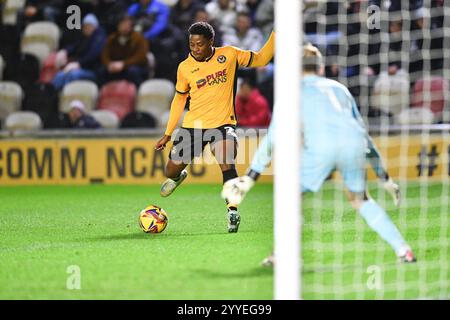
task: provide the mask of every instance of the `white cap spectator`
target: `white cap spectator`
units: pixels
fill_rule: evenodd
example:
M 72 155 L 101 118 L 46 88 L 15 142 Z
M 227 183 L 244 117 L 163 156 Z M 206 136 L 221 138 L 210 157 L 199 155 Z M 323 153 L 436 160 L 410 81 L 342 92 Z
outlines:
M 75 108 L 79 110 L 80 110 L 83 114 L 86 110 L 85 106 L 83 102 L 79 100 L 73 100 L 70 104 L 70 110 L 71 110 Z
M 93 25 L 96 29 L 99 25 L 99 22 L 97 18 L 94 14 L 89 13 L 89 14 L 86 15 L 83 20 L 83 24 L 88 24 Z

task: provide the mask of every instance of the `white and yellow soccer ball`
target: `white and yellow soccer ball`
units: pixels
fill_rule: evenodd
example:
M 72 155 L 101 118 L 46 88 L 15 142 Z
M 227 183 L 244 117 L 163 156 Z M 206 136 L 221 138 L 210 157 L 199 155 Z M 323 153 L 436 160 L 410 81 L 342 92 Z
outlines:
M 167 225 L 168 221 L 168 216 L 166 212 L 161 208 L 155 205 L 150 205 L 141 211 L 139 215 L 139 224 L 142 230 L 146 233 L 160 233 L 164 231 Z

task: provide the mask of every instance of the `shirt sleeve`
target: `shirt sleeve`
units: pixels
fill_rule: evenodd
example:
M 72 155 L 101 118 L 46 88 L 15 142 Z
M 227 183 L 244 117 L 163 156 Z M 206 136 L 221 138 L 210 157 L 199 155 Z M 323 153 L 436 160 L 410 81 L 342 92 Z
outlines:
M 190 89 L 188 81 L 183 75 L 182 71 L 182 67 L 181 64 L 178 68 L 177 74 L 176 91 L 181 94 L 184 94 L 190 91 Z
M 238 65 L 244 67 L 248 67 L 250 66 L 253 59 L 253 56 L 255 54 L 251 51 L 245 50 L 232 46 L 231 48 L 233 49 L 236 55 L 237 59 Z
M 171 136 L 177 125 L 181 116 L 182 116 L 188 98 L 188 94 L 182 94 L 176 93 L 174 97 L 172 102 L 171 107 L 169 118 L 166 128 L 165 135 L 170 136 Z
M 269 38 L 263 47 L 257 52 L 245 50 L 240 49 L 236 47 L 232 47 L 235 52 L 237 56 L 237 61 L 239 66 L 248 67 L 261 67 L 267 65 L 273 57 L 274 53 L 275 39 L 275 34 L 276 33 L 272 32 Z

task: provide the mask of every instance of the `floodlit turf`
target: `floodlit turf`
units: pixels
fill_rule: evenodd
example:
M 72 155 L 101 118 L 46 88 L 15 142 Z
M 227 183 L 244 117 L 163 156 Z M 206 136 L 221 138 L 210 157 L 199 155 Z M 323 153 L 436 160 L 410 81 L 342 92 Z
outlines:
M 0 188 L 0 228 L 1 232 L 0 253 L 0 298 L 7 299 L 232 299 L 272 299 L 272 270 L 261 269 L 257 264 L 270 252 L 272 244 L 272 216 L 271 185 L 260 185 L 249 197 L 250 201 L 242 205 L 242 224 L 238 234 L 227 234 L 226 207 L 219 195 L 222 188 L 218 185 L 186 185 L 181 187 L 169 198 L 160 198 L 158 186 L 20 187 Z M 153 203 L 163 207 L 169 215 L 169 222 L 166 230 L 160 234 L 145 234 L 139 229 L 138 222 L 139 211 L 149 204 Z M 67 268 L 74 265 L 81 269 L 81 290 L 66 290 L 66 281 L 73 283 Z
M 272 250 L 272 185 L 259 185 L 254 188 L 241 207 L 242 223 L 238 234 L 227 234 L 225 208 L 219 196 L 220 185 L 183 185 L 169 198 L 159 198 L 159 186 L 0 187 L 0 299 L 273 299 L 273 270 L 259 267 L 260 261 Z M 305 221 L 303 238 L 304 258 L 303 289 L 304 297 L 313 299 L 436 298 L 448 297 L 449 266 L 448 242 L 450 230 L 445 222 L 449 209 L 442 210 L 442 192 L 448 190 L 437 184 L 424 189 L 415 184 L 409 184 L 407 195 L 411 204 L 400 210 L 393 208 L 387 194 L 372 192 L 375 197 L 387 196 L 384 202 L 392 217 L 416 251 L 419 260 L 418 264 L 398 266 L 389 247 L 372 232 L 344 201 L 341 191 L 335 192 L 331 183 L 327 183 L 323 193 L 305 198 Z M 162 206 L 169 214 L 168 228 L 160 235 L 144 234 L 138 227 L 137 219 L 140 210 L 151 203 Z M 418 206 L 420 192 L 428 191 L 428 209 L 421 211 Z M 66 285 L 72 286 L 79 266 L 81 290 L 69 290 Z M 381 276 L 381 287 L 373 289 L 366 284 L 377 284 L 373 275 L 378 271 Z M 320 197 L 327 200 L 320 204 L 320 209 L 310 209 Z M 339 199 L 336 203 L 330 202 L 333 198 Z
M 346 201 L 333 201 L 333 199 L 343 199 L 341 189 L 336 190 L 329 182 L 317 195 L 308 194 L 304 199 L 305 213 L 303 240 L 304 271 L 303 276 L 303 296 L 307 299 L 446 299 L 450 298 L 449 280 L 450 276 L 449 264 L 450 260 L 449 247 L 450 231 L 448 220 L 450 211 L 449 202 L 449 187 L 436 183 L 430 185 L 413 183 L 401 186 L 405 199 L 399 209 L 395 207 L 389 195 L 383 191 L 375 184 L 371 184 L 370 193 L 387 211 L 415 252 L 418 262 L 414 264 L 398 264 L 394 253 L 388 244 L 367 226 L 361 216 L 357 215 Z

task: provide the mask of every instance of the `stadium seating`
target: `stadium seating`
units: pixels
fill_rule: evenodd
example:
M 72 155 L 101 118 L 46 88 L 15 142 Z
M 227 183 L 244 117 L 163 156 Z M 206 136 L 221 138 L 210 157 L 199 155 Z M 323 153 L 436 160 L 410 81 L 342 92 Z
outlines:
M 158 126 L 161 128 L 165 128 L 168 122 L 170 115 L 170 111 L 166 111 L 158 120 Z M 185 115 L 187 111 L 185 110 L 180 118 L 178 124 L 176 125 L 180 127 L 182 124 L 184 116 Z
M 5 129 L 12 131 L 19 130 L 34 131 L 42 129 L 42 122 L 38 114 L 31 111 L 22 111 L 18 112 L 11 113 L 6 119 L 5 124 Z
M 41 66 L 43 66 L 44 62 L 51 52 L 55 51 L 58 47 L 60 35 L 59 29 L 57 25 L 51 22 L 36 22 L 28 25 L 25 30 L 22 38 L 21 45 L 21 52 L 31 54 L 37 57 Z
M 35 22 L 28 25 L 25 30 L 23 36 L 23 42 L 41 42 L 45 43 L 49 46 L 51 51 L 54 51 L 58 49 L 58 47 L 60 36 L 60 32 L 59 28 L 55 23 L 51 22 L 43 21 Z
M 449 98 L 450 94 L 448 81 L 442 77 L 435 76 L 417 80 L 414 86 L 411 99 L 411 107 L 427 108 L 433 112 L 435 118 L 435 122 L 441 120 L 443 110 L 449 105 Z
M 93 117 L 101 124 L 102 128 L 109 129 L 115 129 L 119 127 L 119 123 L 120 123 L 119 119 L 115 113 L 111 111 L 107 110 L 96 110 L 89 113 Z
M 52 52 L 45 60 L 41 71 L 39 81 L 43 83 L 48 83 L 52 82 L 58 71 L 58 68 L 56 64 L 56 52 Z
M 19 111 L 22 103 L 23 93 L 22 88 L 16 83 L 8 81 L 0 81 L 0 120 L 5 119 L 11 112 Z
M 16 25 L 17 21 L 17 15 L 20 10 L 24 8 L 26 1 L 27 0 L 6 0 L 4 5 L 3 12 L 2 20 L 3 24 L 14 25 Z
M 165 79 L 152 79 L 148 80 L 141 85 L 139 89 L 136 110 L 146 112 L 152 115 L 156 119 L 160 122 L 160 120 L 167 111 L 170 110 L 170 106 L 175 90 L 174 84 L 170 81 Z
M 410 109 L 405 109 L 395 116 L 395 123 L 402 125 L 431 125 L 434 121 L 434 116 L 431 110 L 427 108 L 408 108 Z
M 103 110 L 109 110 L 113 112 L 117 115 L 119 119 L 123 119 L 125 115 L 133 111 L 134 111 L 134 107 L 136 95 L 136 88 L 134 84 L 130 82 L 123 80 L 118 81 L 113 81 L 106 84 L 102 87 L 99 98 L 98 109 Z
M 98 95 L 98 87 L 94 82 L 86 80 L 78 80 L 70 83 L 65 86 L 62 91 L 60 101 L 59 110 L 62 112 L 68 112 L 70 108 L 69 107 L 71 101 L 75 100 L 79 100 L 83 102 L 85 106 L 87 111 L 94 110 L 97 103 Z
M 60 113 L 55 113 L 50 116 L 44 123 L 44 128 L 47 129 L 64 129 L 69 128 L 72 126 L 71 125 L 68 114 L 59 112 Z
M 3 57 L 4 60 L 7 65 L 16 58 L 19 53 L 20 35 L 20 30 L 18 26 L 6 25 L 0 25 L 0 53 Z
M 40 117 L 44 123 L 51 117 L 51 115 L 57 112 L 58 97 L 58 93 L 51 84 L 37 83 L 29 86 L 24 89 L 25 93 L 25 96 L 23 100 L 22 110 L 36 112 Z
M 124 117 L 121 123 L 121 128 L 155 128 L 156 126 L 156 122 L 157 122 L 153 116 L 145 112 L 131 112 Z
M 0 81 L 3 80 L 3 73 L 5 65 L 5 62 L 1 54 L 0 56 Z
M 35 56 L 27 54 L 20 54 L 13 60 L 6 65 L 4 76 L 6 80 L 12 81 L 17 83 L 24 88 L 36 82 L 39 78 L 39 73 L 40 69 L 38 60 Z
M 39 64 L 39 69 L 43 66 L 45 59 L 50 55 L 51 51 L 51 49 L 47 43 L 43 42 L 22 42 L 21 48 L 21 52 L 35 56 L 38 60 Z

